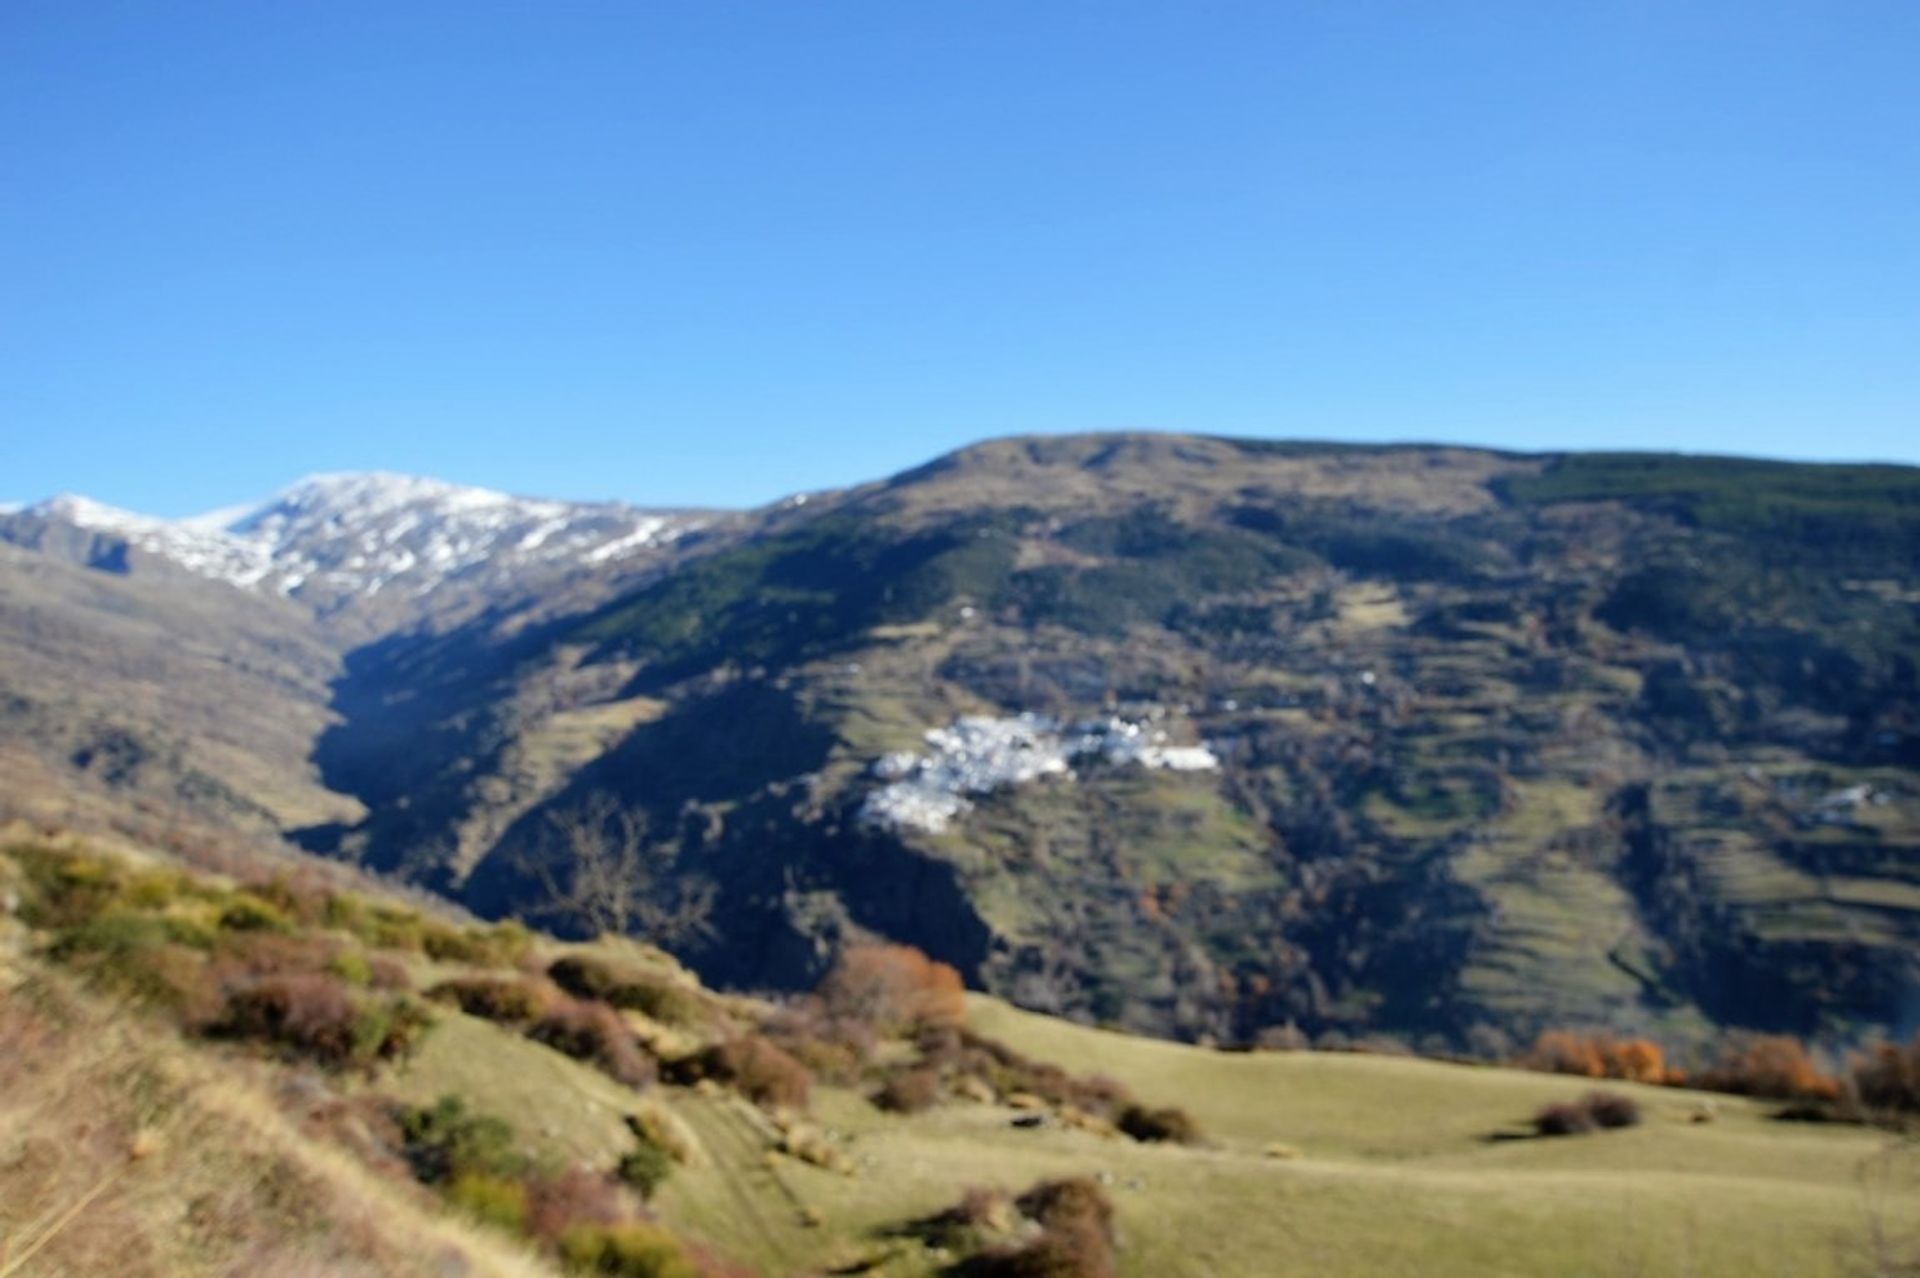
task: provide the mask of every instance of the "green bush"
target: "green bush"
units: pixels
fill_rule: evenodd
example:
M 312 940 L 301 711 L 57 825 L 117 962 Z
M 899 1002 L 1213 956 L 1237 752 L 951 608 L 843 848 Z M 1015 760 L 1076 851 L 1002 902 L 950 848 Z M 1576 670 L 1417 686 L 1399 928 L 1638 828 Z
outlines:
M 527 1170 L 527 1160 L 517 1147 L 514 1129 L 500 1118 L 471 1111 L 463 1097 L 446 1094 L 432 1106 L 407 1110 L 399 1116 L 404 1154 L 417 1180 L 434 1185 L 451 1183 L 466 1175 L 504 1180 L 515 1178 Z
M 633 1150 L 623 1155 L 616 1169 L 619 1179 L 637 1190 L 643 1198 L 649 1198 L 673 1174 L 674 1160 L 667 1151 L 654 1144 L 642 1142 Z
M 699 1270 L 671 1234 L 656 1226 L 637 1222 L 612 1225 L 579 1225 L 567 1230 L 560 1243 L 561 1256 L 569 1269 L 577 1273 L 623 1278 L 700 1278 Z
M 446 1188 L 446 1197 L 451 1204 L 482 1222 L 517 1233 L 525 1229 L 528 1209 L 527 1194 L 523 1185 L 516 1181 L 479 1172 L 465 1172 L 458 1175 Z
M 637 1010 L 653 1019 L 668 1023 L 687 1024 L 699 1020 L 704 1006 L 696 994 L 669 978 L 623 970 L 585 956 L 573 955 L 558 959 L 549 966 L 547 974 L 551 980 L 569 993 L 581 998 L 603 1001 L 615 1007 Z
M 290 933 L 293 926 L 291 919 L 274 904 L 249 892 L 235 892 L 222 907 L 219 917 L 220 927 L 226 931 Z
M 79 970 L 103 987 L 173 1011 L 191 1024 L 216 1015 L 221 999 L 204 957 L 194 946 L 180 942 L 183 926 L 175 921 L 142 914 L 108 912 L 61 933 L 50 951 L 52 957 Z
M 343 950 L 329 961 L 328 970 L 349 984 L 357 986 L 367 986 L 372 984 L 372 968 L 366 956 L 355 950 Z

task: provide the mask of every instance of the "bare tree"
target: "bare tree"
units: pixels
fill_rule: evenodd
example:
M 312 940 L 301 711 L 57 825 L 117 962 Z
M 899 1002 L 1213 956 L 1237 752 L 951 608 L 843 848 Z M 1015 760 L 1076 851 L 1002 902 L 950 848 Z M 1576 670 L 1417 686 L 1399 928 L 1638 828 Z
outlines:
M 594 791 L 575 809 L 547 813 L 548 838 L 521 862 L 541 884 L 546 896 L 541 912 L 597 935 L 639 935 L 666 947 L 713 934 L 710 920 L 718 887 L 709 879 L 685 876 L 668 877 L 673 854 L 670 844 L 652 842 L 645 814 L 619 803 L 608 791 Z

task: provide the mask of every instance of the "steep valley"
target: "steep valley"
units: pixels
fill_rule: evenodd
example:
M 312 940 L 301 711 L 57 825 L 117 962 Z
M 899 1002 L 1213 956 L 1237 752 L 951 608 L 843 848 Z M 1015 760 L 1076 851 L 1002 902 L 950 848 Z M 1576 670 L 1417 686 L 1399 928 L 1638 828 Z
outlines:
M 298 720 L 335 810 L 267 808 L 304 845 L 446 893 L 478 911 L 567 929 L 582 840 L 629 849 L 643 918 L 675 921 L 664 941 L 711 981 L 750 987 L 810 987 L 843 942 L 870 934 L 913 943 L 1022 1006 L 1152 1034 L 1241 1042 L 1286 1024 L 1331 1042 L 1386 1033 L 1426 1048 L 1497 1052 L 1551 1024 L 1598 1024 L 1696 1043 L 1721 1026 L 1779 1029 L 1841 1042 L 1920 1019 L 1920 473 L 1896 467 L 1824 467 L 1664 456 L 1522 456 L 1437 447 L 1364 448 L 1131 435 L 992 441 L 888 480 L 736 517 L 617 568 L 545 570 L 367 638 L 321 628 L 342 663 L 327 713 Z

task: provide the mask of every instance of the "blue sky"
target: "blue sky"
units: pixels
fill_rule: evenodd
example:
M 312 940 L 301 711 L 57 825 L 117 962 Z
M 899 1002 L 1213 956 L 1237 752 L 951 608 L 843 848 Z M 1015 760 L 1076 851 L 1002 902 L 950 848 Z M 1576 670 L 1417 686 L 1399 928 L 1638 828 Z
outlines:
M 1920 462 L 1920 4 L 1893 2 L 1444 3 L 976 0 L 194 2 L 7 0 L 0 26 L 0 498 L 72 490 L 167 515 L 245 500 L 313 470 L 393 468 L 545 495 L 730 505 L 874 477 L 985 435 L 1121 428 L 1320 438 L 1453 440 L 1529 449 L 1617 446 Z

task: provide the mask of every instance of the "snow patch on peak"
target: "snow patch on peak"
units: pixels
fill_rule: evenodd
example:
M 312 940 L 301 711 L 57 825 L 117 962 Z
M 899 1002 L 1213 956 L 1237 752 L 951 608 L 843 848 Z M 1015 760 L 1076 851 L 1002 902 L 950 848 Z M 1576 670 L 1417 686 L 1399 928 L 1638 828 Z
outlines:
M 324 602 L 391 591 L 423 596 L 456 577 L 481 584 L 502 581 L 528 566 L 573 563 L 598 564 L 673 541 L 699 524 L 614 503 L 574 503 L 517 497 L 503 492 L 388 472 L 346 472 L 310 475 L 263 502 L 213 511 L 186 519 L 165 520 L 125 511 L 73 495 L 63 495 L 29 508 L 30 513 L 127 538 L 135 546 L 202 575 L 238 586 Z

